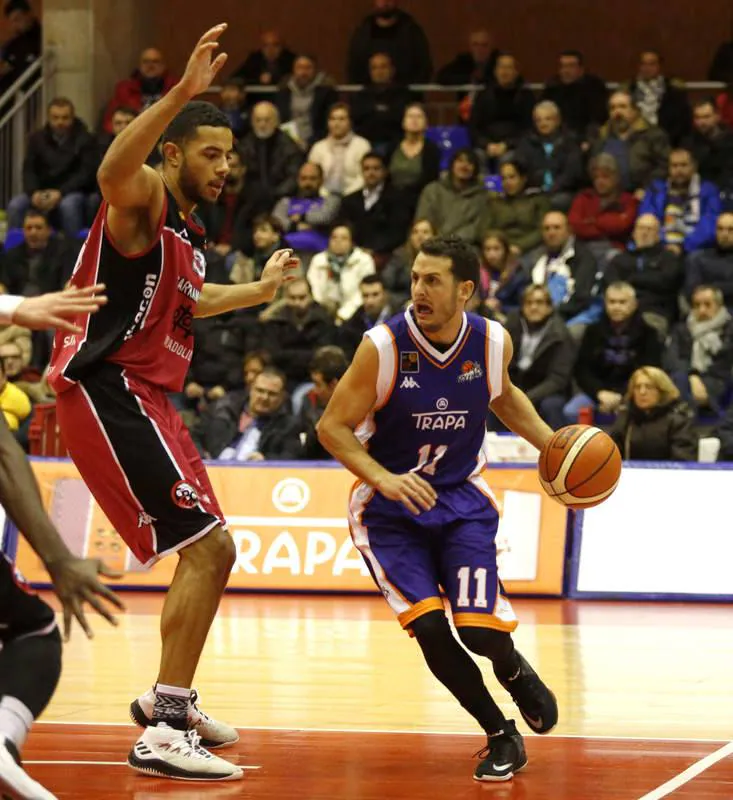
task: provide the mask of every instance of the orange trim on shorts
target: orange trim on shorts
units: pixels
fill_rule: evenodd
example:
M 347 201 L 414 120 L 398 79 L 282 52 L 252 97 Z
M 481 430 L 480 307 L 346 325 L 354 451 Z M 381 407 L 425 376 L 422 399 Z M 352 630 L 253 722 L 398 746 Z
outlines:
M 470 335 L 472 329 L 470 324 L 468 324 L 462 340 L 451 358 L 444 362 L 439 362 L 433 359 L 421 345 L 414 335 L 412 331 L 408 326 L 407 330 L 408 334 L 418 349 L 428 361 L 438 368 L 443 369 L 452 363 L 457 357 L 463 349 Z
M 382 403 L 374 406 L 372 413 L 382 409 L 388 402 L 395 388 L 399 371 L 398 358 L 399 354 L 394 335 L 388 326 L 384 325 L 391 338 L 394 356 L 394 368 L 391 386 L 390 387 Z
M 475 627 L 488 628 L 506 632 L 512 632 L 518 627 L 518 621 L 505 622 L 494 616 L 487 614 L 466 612 L 464 613 L 458 613 L 453 615 L 453 620 L 455 627 Z
M 439 597 L 434 596 L 422 600 L 415 604 L 408 610 L 398 615 L 398 620 L 403 628 L 407 628 L 418 618 L 430 612 L 437 610 L 444 610 L 443 600 Z

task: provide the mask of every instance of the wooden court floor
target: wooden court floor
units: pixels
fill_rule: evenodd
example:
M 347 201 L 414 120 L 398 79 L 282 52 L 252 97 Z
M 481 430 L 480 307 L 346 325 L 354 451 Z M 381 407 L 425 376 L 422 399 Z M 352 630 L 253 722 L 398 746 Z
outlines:
M 733 799 L 733 607 L 721 605 L 631 604 L 539 600 L 514 602 L 522 624 L 515 635 L 518 646 L 558 695 L 561 723 L 549 737 L 526 736 L 529 765 L 509 784 L 480 784 L 471 781 L 475 753 L 485 742 L 470 719 L 426 670 L 415 643 L 400 630 L 380 597 L 292 597 L 233 595 L 224 599 L 196 681 L 206 711 L 240 727 L 241 742 L 221 754 L 248 768 L 243 782 L 199 784 L 155 780 L 134 774 L 123 762 L 137 734 L 127 717 L 128 702 L 154 679 L 158 655 L 158 615 L 163 596 L 154 594 L 125 595 L 129 610 L 116 630 L 96 623 L 96 638 L 89 643 L 77 634 L 66 649 L 63 678 L 54 700 L 33 732 L 24 753 L 28 771 L 61 798 L 251 798 L 321 800 L 657 800 L 729 800 Z M 481 666 L 506 715 L 519 718 L 509 698 L 496 683 L 488 663 Z

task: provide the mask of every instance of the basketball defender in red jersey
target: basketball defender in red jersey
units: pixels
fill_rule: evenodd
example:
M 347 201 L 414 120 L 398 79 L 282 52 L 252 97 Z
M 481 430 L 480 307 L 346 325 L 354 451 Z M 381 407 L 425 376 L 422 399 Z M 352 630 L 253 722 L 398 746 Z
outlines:
M 229 780 L 242 778 L 242 770 L 203 749 L 236 742 L 236 730 L 203 714 L 191 687 L 198 661 L 235 558 L 235 549 L 202 463 L 189 436 L 167 398 L 167 392 L 181 390 L 193 353 L 192 323 L 195 316 L 209 316 L 269 301 L 296 264 L 287 250 L 276 252 L 266 266 L 259 282 L 237 287 L 205 284 L 205 234 L 192 212 L 198 202 L 215 202 L 224 186 L 233 141 L 227 118 L 211 104 L 189 101 L 207 88 L 226 60 L 226 54 L 214 55 L 226 25 L 219 25 L 204 34 L 191 56 L 181 82 L 116 137 L 97 174 L 104 200 L 75 267 L 71 284 L 81 286 L 104 282 L 109 301 L 97 315 L 78 320 L 82 335 L 57 334 L 49 378 L 58 395 L 58 417 L 71 457 L 102 509 L 141 563 L 150 565 L 163 556 L 177 552 L 179 560 L 161 618 L 162 654 L 156 686 L 131 704 L 131 715 L 145 730 L 129 754 L 128 764 L 142 773 L 191 780 Z M 144 165 L 145 160 L 162 136 L 164 158 L 162 175 Z

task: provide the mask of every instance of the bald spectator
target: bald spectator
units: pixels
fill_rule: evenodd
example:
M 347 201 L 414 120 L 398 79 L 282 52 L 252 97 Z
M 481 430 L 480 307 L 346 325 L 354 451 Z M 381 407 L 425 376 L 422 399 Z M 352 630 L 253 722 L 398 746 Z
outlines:
M 569 214 L 569 220 L 576 237 L 589 245 L 597 259 L 602 260 L 620 250 L 624 249 L 632 231 L 637 212 L 638 202 L 631 194 L 622 190 L 618 166 L 615 159 L 609 153 L 602 153 L 592 159 L 590 167 L 592 187 L 579 192 L 573 201 Z
M 494 45 L 493 38 L 490 32 L 484 28 L 470 31 L 468 39 L 468 50 L 460 53 L 450 62 L 437 71 L 436 82 L 445 85 L 487 85 L 493 81 L 494 71 L 500 52 Z M 460 117 L 465 123 L 469 119 L 477 91 L 459 93 L 458 98 L 460 102 Z
M 177 79 L 168 70 L 162 53 L 159 49 L 152 47 L 142 51 L 139 60 L 138 65 L 129 78 L 119 81 L 116 85 L 112 97 L 107 105 L 103 123 L 104 130 L 112 133 L 112 117 L 116 109 L 123 107 L 130 108 L 139 113 L 157 101 L 175 85 Z
M 541 99 L 554 101 L 558 107 L 567 126 L 576 136 L 580 143 L 588 142 L 595 136 L 598 129 L 607 119 L 607 90 L 603 79 L 586 72 L 583 54 L 576 50 L 566 50 L 559 54 L 557 75 L 546 83 Z
M 41 25 L 26 0 L 10 0 L 5 3 L 4 14 L 12 36 L 3 44 L 0 56 L 0 96 L 4 93 L 41 54 L 42 44 Z
M 667 165 L 670 148 L 669 140 L 665 132 L 657 126 L 652 126 L 644 120 L 638 107 L 629 92 L 617 91 L 612 94 L 609 100 L 609 121 L 601 130 L 598 138 L 591 147 L 591 155 L 596 155 L 602 152 L 608 153 L 614 157 L 619 167 L 623 190 L 634 192 L 639 199 L 643 197 L 644 191 L 653 179 L 664 179 L 667 173 Z
M 701 181 L 694 158 L 690 152 L 679 147 L 670 152 L 667 180 L 654 180 L 648 189 L 640 206 L 640 213 L 653 213 L 662 225 L 662 238 L 667 248 L 679 254 L 688 253 L 710 246 L 714 243 L 716 218 L 720 212 L 720 194 L 718 188 L 712 183 Z
M 477 156 L 471 148 L 457 150 L 453 155 L 447 175 L 427 185 L 419 197 L 415 220 L 427 220 L 440 236 L 457 236 L 472 242 L 476 241 L 479 235 L 480 222 L 486 205 L 486 192 L 479 179 L 479 165 Z
M 689 134 L 691 127 L 691 110 L 683 82 L 665 77 L 663 73 L 663 61 L 659 52 L 649 48 L 641 53 L 636 79 L 629 85 L 629 90 L 643 117 L 650 125 L 661 127 L 667 134 L 673 145 L 678 145 L 683 138 Z
M 697 162 L 700 175 L 703 180 L 712 182 L 729 194 L 733 191 L 733 131 L 722 123 L 714 98 L 705 98 L 696 102 L 693 107 L 693 131 L 682 141 L 682 146 L 691 152 Z
M 295 195 L 281 198 L 273 210 L 272 216 L 278 220 L 282 226 L 287 244 L 300 253 L 314 253 L 326 248 L 328 241 L 328 232 L 337 215 L 340 205 L 340 196 L 328 193 L 323 184 L 323 173 L 321 167 L 313 163 L 307 162 L 300 167 L 298 175 L 298 186 Z
M 532 110 L 536 101 L 533 92 L 525 86 L 524 80 L 519 73 L 517 61 L 511 54 L 501 53 L 497 58 L 492 80 L 488 81 L 485 87 L 475 98 L 470 117 L 470 127 L 472 142 L 475 147 L 485 153 L 491 167 L 495 167 L 496 160 L 513 148 L 522 134 L 530 130 L 532 123 Z
M 515 152 L 516 158 L 526 164 L 529 174 L 529 185 L 539 189 L 549 197 L 552 207 L 564 211 L 569 209 L 575 190 L 579 187 L 582 177 L 582 155 L 580 147 L 574 137 L 562 128 L 562 119 L 559 108 L 554 102 L 545 100 L 537 104 L 533 112 L 534 130 L 521 138 Z
M 280 118 L 276 108 L 271 102 L 261 102 L 253 107 L 251 119 L 252 131 L 239 142 L 239 150 L 249 180 L 260 183 L 271 199 L 273 203 L 283 197 L 293 194 L 297 186 L 297 174 L 303 159 L 302 152 L 291 138 L 279 129 Z
M 403 85 L 396 82 L 392 57 L 385 53 L 375 53 L 369 60 L 369 79 L 364 89 L 353 97 L 351 105 L 354 130 L 370 142 L 373 148 L 383 155 L 400 141 L 402 132 L 402 120 L 406 108 L 415 99 L 413 94 Z
M 332 193 L 347 195 L 362 188 L 363 182 L 361 160 L 372 149 L 369 141 L 353 132 L 349 106 L 344 103 L 337 103 L 330 108 L 328 115 L 328 136 L 313 144 L 307 160 L 320 166 L 324 175 L 324 185 Z
M 660 239 L 660 222 L 651 214 L 642 214 L 636 219 L 631 242 L 625 252 L 619 254 L 612 259 L 605 270 L 604 281 L 606 285 L 616 282 L 628 282 L 635 290 L 639 308 L 645 320 L 656 328 L 663 338 L 678 315 L 678 297 L 683 281 L 683 262 L 677 255 L 665 249 Z
M 338 94 L 331 80 L 323 71 L 319 70 L 315 58 L 307 55 L 300 55 L 295 60 L 292 74 L 286 85 L 279 90 L 275 98 L 275 103 L 278 108 L 282 122 L 291 123 L 294 127 L 297 140 L 306 148 L 326 135 L 326 126 L 328 111 L 338 100 Z
M 291 74 L 296 56 L 294 52 L 285 47 L 280 33 L 275 30 L 264 31 L 261 37 L 261 45 L 259 49 L 250 53 L 246 59 L 234 72 L 232 76 L 241 78 L 246 85 L 255 85 L 276 87 L 287 76 Z
M 686 276 L 686 293 L 690 298 L 699 285 L 710 285 L 722 292 L 724 305 L 733 312 L 733 213 L 728 212 L 720 215 L 716 223 L 715 246 L 691 254 L 687 259 Z
M 571 230 L 566 215 L 558 211 L 550 211 L 545 215 L 542 226 L 543 247 L 539 250 L 539 256 L 530 269 L 531 282 L 536 285 L 546 286 L 550 293 L 554 307 L 567 323 L 572 333 L 576 338 L 582 331 L 582 326 L 593 320 L 584 318 L 591 305 L 596 278 L 596 263 L 590 250 L 576 239 Z
M 430 82 L 433 70 L 428 40 L 423 30 L 411 15 L 398 8 L 397 0 L 374 0 L 374 11 L 359 24 L 352 35 L 348 50 L 347 76 L 350 83 L 365 84 L 369 81 L 368 64 L 371 56 L 377 53 L 387 53 L 395 67 L 395 79 L 402 84 Z

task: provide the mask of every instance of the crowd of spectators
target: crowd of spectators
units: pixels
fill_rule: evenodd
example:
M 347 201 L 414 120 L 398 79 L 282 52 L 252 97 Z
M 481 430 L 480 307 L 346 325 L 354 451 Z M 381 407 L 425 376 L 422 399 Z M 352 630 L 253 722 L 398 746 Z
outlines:
M 557 56 L 557 71 L 537 93 L 526 86 L 517 57 L 496 47 L 488 30 L 471 31 L 467 50 L 434 72 L 428 41 L 418 21 L 391 0 L 375 0 L 375 9 L 352 33 L 346 75 L 363 90 L 341 93 L 312 55 L 288 48 L 277 30 L 263 33 L 260 47 L 222 80 L 217 102 L 230 119 L 236 142 L 227 183 L 217 204 L 197 209 L 209 236 L 207 281 L 256 281 L 274 249 L 289 246 L 301 256 L 303 274 L 267 306 L 196 321 L 197 347 L 184 391 L 173 399 L 206 457 L 236 460 L 322 458 L 314 426 L 365 331 L 403 309 L 410 298 L 410 266 L 421 243 L 434 234 L 458 236 L 476 245 L 482 276 L 471 309 L 505 324 L 515 344 L 512 377 L 554 428 L 592 416 L 609 427 L 625 455 L 632 458 L 696 458 L 694 423 L 720 428 L 722 458 L 733 454 L 733 318 L 733 132 L 720 97 L 690 98 L 682 82 L 666 73 L 660 52 L 642 51 L 635 76 L 614 91 L 587 69 L 582 52 L 568 49 Z M 72 100 L 59 96 L 48 105 L 46 124 L 29 138 L 23 168 L 23 190 L 7 207 L 10 228 L 20 231 L 0 256 L 0 284 L 8 292 L 30 295 L 61 288 L 70 275 L 85 232 L 100 204 L 95 171 L 115 136 L 176 83 L 159 48 L 143 50 L 133 74 L 119 81 L 100 114 L 96 133 L 76 116 Z M 10 327 L 0 331 L 0 406 L 14 429 L 27 429 L 31 403 L 50 398 L 42 375 L 49 356 L 49 339 Z M 461 133 L 449 153 L 436 143 L 421 95 L 409 86 L 433 80 L 455 87 L 455 130 Z M 7 82 L 23 65 L 39 25 L 23 0 L 5 4 L 16 36 L 2 51 L 0 81 Z M 716 69 L 733 71 L 725 52 L 716 56 Z M 246 91 L 252 85 L 271 88 L 269 95 Z M 488 427 L 501 431 L 501 422 L 489 415 Z M 158 151 L 149 154 L 152 167 L 160 163 Z

